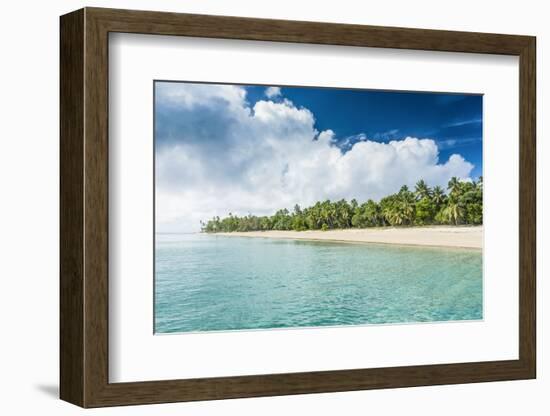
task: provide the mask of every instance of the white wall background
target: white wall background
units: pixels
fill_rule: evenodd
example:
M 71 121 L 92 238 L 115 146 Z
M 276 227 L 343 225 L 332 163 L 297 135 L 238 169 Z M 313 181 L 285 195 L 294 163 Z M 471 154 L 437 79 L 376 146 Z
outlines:
M 0 206 L 0 318 L 1 325 L 0 360 L 1 414 L 46 414 L 65 415 L 80 414 L 81 409 L 58 400 L 58 152 L 58 59 L 58 16 L 83 6 L 96 6 L 303 20 L 536 35 L 538 39 L 538 213 L 538 272 L 539 360 L 537 380 L 299 396 L 118 408 L 86 411 L 88 414 L 117 415 L 207 415 L 352 414 L 473 415 L 486 413 L 502 415 L 517 414 L 544 415 L 550 407 L 550 363 L 544 351 L 549 332 L 542 329 L 545 322 L 545 301 L 550 302 L 549 286 L 544 283 L 543 248 L 550 235 L 549 222 L 543 220 L 541 213 L 549 208 L 548 192 L 542 192 L 550 171 L 541 165 L 550 162 L 550 146 L 543 139 L 544 131 L 545 103 L 550 101 L 550 85 L 545 75 L 550 69 L 546 62 L 550 54 L 550 34 L 544 2 L 533 0 L 513 1 L 480 1 L 464 0 L 458 3 L 423 0 L 412 1 L 363 2 L 348 0 L 333 2 L 298 2 L 294 0 L 260 1 L 234 0 L 224 2 L 213 0 L 162 0 L 82 1 L 54 0 L 47 2 L 18 1 L 4 3 L 0 17 L 2 60 L 0 64 L 0 185 L 3 197 Z

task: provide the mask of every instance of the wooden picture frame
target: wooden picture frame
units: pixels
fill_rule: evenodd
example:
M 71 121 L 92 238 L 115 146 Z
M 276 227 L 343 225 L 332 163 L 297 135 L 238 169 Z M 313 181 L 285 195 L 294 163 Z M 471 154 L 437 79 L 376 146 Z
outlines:
M 509 380 L 530 379 L 536 377 L 536 275 L 536 200 L 535 37 L 524 36 L 428 30 L 183 14 L 92 8 L 86 8 L 62 16 L 60 21 L 61 45 L 60 137 L 61 142 L 60 293 L 60 398 L 83 407 L 94 407 L 312 393 Z M 108 36 L 110 32 L 286 42 L 508 55 L 518 56 L 520 68 L 520 113 L 519 259 L 519 360 L 347 370 L 123 383 L 110 383 L 108 377 L 108 222 Z

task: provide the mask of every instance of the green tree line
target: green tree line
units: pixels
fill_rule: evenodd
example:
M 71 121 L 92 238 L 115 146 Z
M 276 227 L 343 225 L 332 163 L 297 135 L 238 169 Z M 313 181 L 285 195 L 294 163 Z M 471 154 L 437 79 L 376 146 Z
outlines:
M 389 195 L 376 202 L 371 199 L 359 205 L 357 199 L 333 201 L 328 200 L 316 202 L 313 206 L 305 208 L 296 205 L 291 213 L 288 209 L 281 209 L 271 216 L 261 216 L 249 215 L 240 217 L 231 213 L 225 218 L 215 217 L 205 223 L 201 221 L 202 231 L 207 233 L 279 230 L 293 230 L 297 231 L 394 226 L 403 226 L 445 224 L 450 225 L 483 224 L 483 184 L 482 177 L 473 182 L 461 181 L 454 176 L 448 183 L 447 190 L 439 186 L 431 187 L 423 180 L 419 180 L 412 191 L 404 184 L 397 193 Z

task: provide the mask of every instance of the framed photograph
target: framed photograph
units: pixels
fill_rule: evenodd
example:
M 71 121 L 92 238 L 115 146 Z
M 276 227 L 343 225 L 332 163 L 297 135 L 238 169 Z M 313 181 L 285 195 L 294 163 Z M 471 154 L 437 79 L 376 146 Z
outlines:
M 92 407 L 528 379 L 536 377 L 535 288 L 536 211 L 535 142 L 535 37 L 90 8 L 61 16 L 61 211 L 60 398 L 83 407 Z

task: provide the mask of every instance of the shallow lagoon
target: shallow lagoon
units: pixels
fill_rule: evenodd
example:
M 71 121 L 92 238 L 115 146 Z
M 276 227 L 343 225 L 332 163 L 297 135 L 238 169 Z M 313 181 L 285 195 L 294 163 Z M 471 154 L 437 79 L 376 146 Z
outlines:
M 202 234 L 157 234 L 155 258 L 155 333 L 162 333 L 353 325 L 426 322 L 482 319 L 483 282 L 482 275 L 482 252 L 477 250 L 396 246 L 390 245 L 338 243 L 221 236 Z

